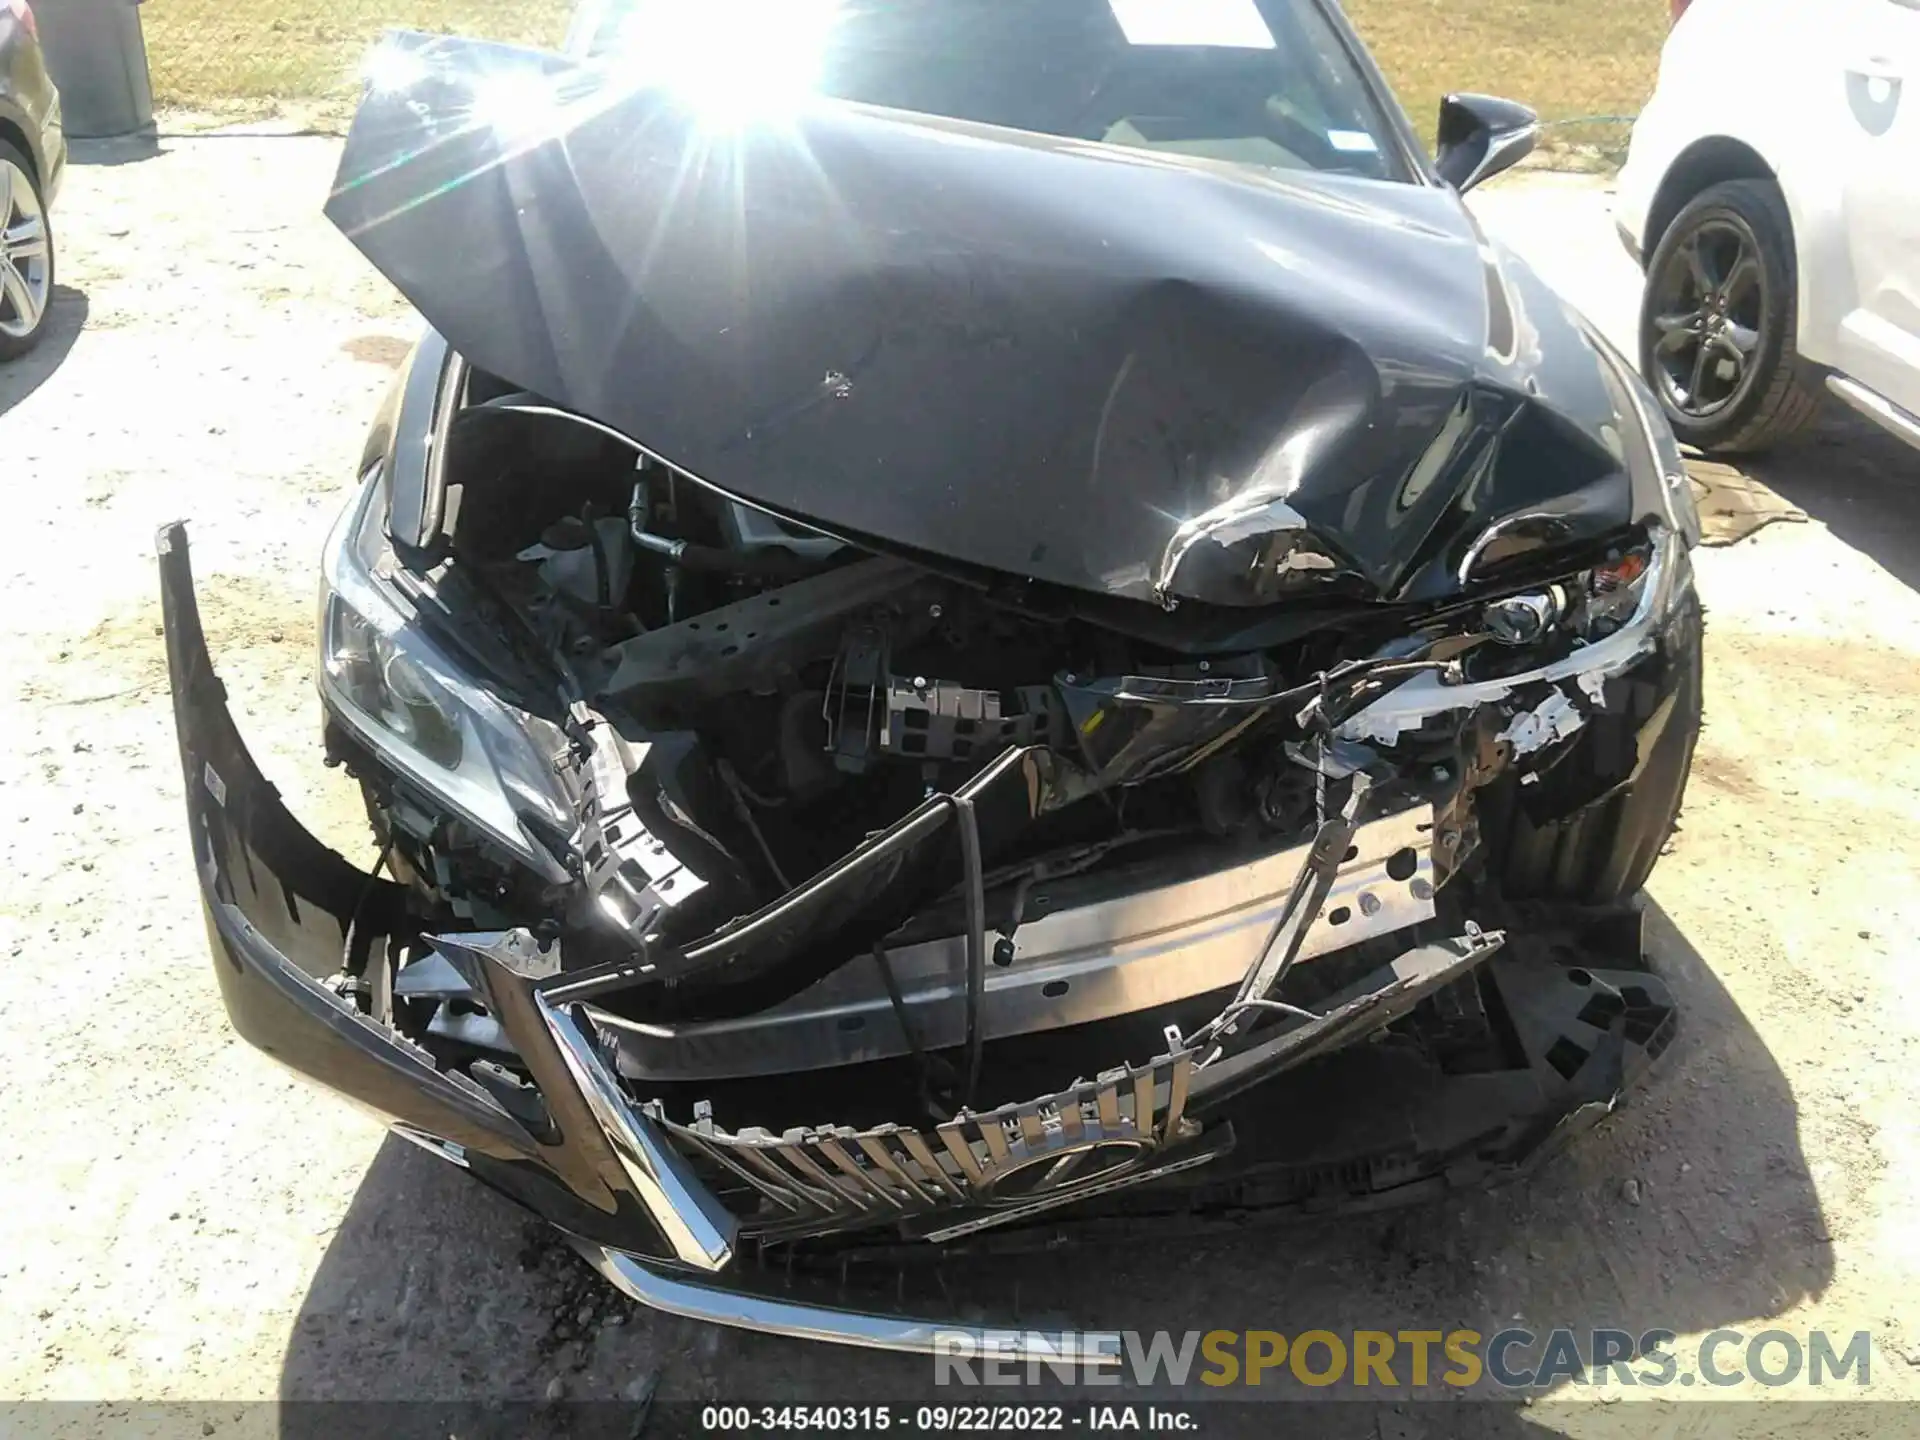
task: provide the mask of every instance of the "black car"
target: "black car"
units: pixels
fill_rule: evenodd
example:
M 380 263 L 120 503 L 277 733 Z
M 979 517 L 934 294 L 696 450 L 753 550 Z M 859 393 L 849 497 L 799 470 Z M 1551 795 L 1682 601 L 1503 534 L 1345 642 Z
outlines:
M 64 176 L 66 148 L 58 93 L 48 75 L 40 47 L 34 16 L 28 0 L 0 0 L 0 361 L 23 355 L 35 344 L 44 330 L 56 270 L 49 211 Z
M 1606 1111 L 1674 1033 L 1673 998 L 1642 958 L 1633 901 L 1675 823 L 1699 726 L 1701 618 L 1688 558 L 1698 525 L 1675 442 L 1631 366 L 1472 219 L 1459 193 L 1531 147 L 1532 115 L 1484 96 L 1448 100 L 1433 163 L 1329 0 L 1176 7 L 1145 0 L 869 0 L 760 7 L 767 29 L 693 2 L 626 7 L 618 39 L 579 59 L 423 35 L 393 37 L 373 68 L 327 213 L 429 322 L 378 420 L 326 557 L 319 674 L 329 756 L 360 778 L 389 879 L 355 869 L 301 830 L 263 780 L 231 722 L 197 619 L 183 529 L 160 538 L 168 644 L 196 855 L 224 1002 L 242 1035 L 558 1225 L 614 1283 L 649 1304 L 726 1323 L 904 1349 L 931 1345 L 936 1321 L 819 1299 L 812 1277 L 896 1273 L 917 1255 L 1049 1242 L 1118 1216 L 1174 1233 L 1254 1210 L 1384 1205 L 1511 1174 Z

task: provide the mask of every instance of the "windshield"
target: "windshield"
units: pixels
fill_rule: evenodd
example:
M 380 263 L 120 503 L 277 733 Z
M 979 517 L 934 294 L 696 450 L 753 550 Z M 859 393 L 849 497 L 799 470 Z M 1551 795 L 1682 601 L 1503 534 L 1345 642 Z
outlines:
M 1277 169 L 1313 169 L 1378 179 L 1409 180 L 1389 122 L 1317 0 L 588 0 L 570 47 L 614 66 L 633 65 L 649 84 L 717 80 L 734 87 L 793 88 L 853 101 L 1068 138 Z

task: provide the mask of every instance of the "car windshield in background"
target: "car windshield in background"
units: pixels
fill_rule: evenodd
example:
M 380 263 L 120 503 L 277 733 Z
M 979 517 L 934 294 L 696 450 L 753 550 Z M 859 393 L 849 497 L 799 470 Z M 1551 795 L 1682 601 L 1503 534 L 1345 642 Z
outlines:
M 587 41 L 587 52 L 608 64 L 641 66 L 648 81 L 681 84 L 704 75 L 726 85 L 807 91 L 864 103 L 1054 136 L 1274 169 L 1327 171 L 1385 180 L 1410 179 L 1386 119 L 1344 43 L 1315 0 L 609 0 Z

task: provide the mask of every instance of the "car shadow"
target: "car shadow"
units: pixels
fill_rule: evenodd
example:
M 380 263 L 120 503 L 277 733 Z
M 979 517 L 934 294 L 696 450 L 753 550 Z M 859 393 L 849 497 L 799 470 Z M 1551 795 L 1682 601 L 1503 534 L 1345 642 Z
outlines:
M 56 283 L 51 292 L 46 327 L 37 345 L 26 355 L 10 361 L 0 361 L 0 417 L 4 415 L 31 395 L 60 368 L 90 317 L 87 295 L 77 289 Z
M 1908 586 L 1920 591 L 1920 453 L 1834 399 L 1824 403 L 1820 418 L 1809 431 L 1777 451 L 1740 462 L 1740 469 L 1822 524 L 1843 542 L 1867 555 Z
M 1333 1332 L 1571 1327 L 1581 1340 L 1595 1327 L 1697 1333 L 1780 1314 L 1826 1288 L 1835 1271 L 1831 1244 L 1801 1144 L 1795 1095 L 1766 1046 L 1693 944 L 1649 901 L 1648 950 L 1681 1003 L 1681 1030 L 1648 1085 L 1603 1124 L 1517 1183 L 1361 1219 L 1254 1226 L 1195 1242 L 1156 1235 L 1153 1222 L 1096 1248 L 954 1266 L 938 1275 L 954 1319 L 1054 1329 L 1073 1323 L 1116 1330 Z M 414 1398 L 457 1402 L 634 1397 L 657 1376 L 661 1402 L 861 1402 L 967 1398 L 967 1392 L 934 1389 L 932 1361 L 723 1330 L 639 1309 L 615 1294 L 540 1225 L 426 1152 L 393 1138 L 378 1152 L 311 1283 L 284 1357 L 279 1389 L 283 1401 Z M 1081 1399 L 1261 1400 L 1263 1392 L 1199 1386 L 1200 1361 L 1185 1388 L 1088 1392 Z M 1552 1434 L 1496 1407 L 1412 1406 L 1415 1411 L 1480 1411 L 1468 1434 Z M 1434 1415 L 1417 1428 L 1354 1433 L 1437 1435 Z M 312 1411 L 288 1406 L 284 1428 Z M 1020 1399 L 1006 1390 L 971 1398 Z
M 92 138 L 69 138 L 69 161 L 75 165 L 109 167 L 138 163 L 159 157 L 164 152 L 157 131 L 149 129 L 127 135 Z

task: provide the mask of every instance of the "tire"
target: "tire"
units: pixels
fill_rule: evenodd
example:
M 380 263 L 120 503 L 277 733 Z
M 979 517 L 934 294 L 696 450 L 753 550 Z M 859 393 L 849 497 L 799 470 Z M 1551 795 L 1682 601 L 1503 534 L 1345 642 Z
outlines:
M 1642 889 L 1677 825 L 1703 717 L 1702 622 L 1697 598 L 1690 598 L 1669 632 L 1671 663 L 1660 683 L 1630 678 L 1609 682 L 1608 716 L 1591 721 L 1582 745 L 1538 785 L 1523 787 L 1509 774 L 1485 793 L 1482 818 L 1503 893 L 1513 900 L 1546 900 L 1593 906 L 1618 905 Z
M 30 159 L 10 143 L 0 140 L 0 360 L 14 359 L 29 352 L 46 333 L 55 275 L 55 245 L 44 196 Z M 44 254 L 27 256 L 6 249 L 5 235 L 16 233 L 35 222 Z M 22 321 L 18 296 L 28 293 L 38 306 L 30 321 Z
M 1647 267 L 1639 333 L 1641 366 L 1678 439 L 1708 453 L 1751 454 L 1770 449 L 1806 427 L 1819 411 L 1822 373 L 1797 352 L 1797 263 L 1792 224 L 1783 194 L 1772 180 L 1744 179 L 1713 185 L 1685 206 L 1661 238 Z

